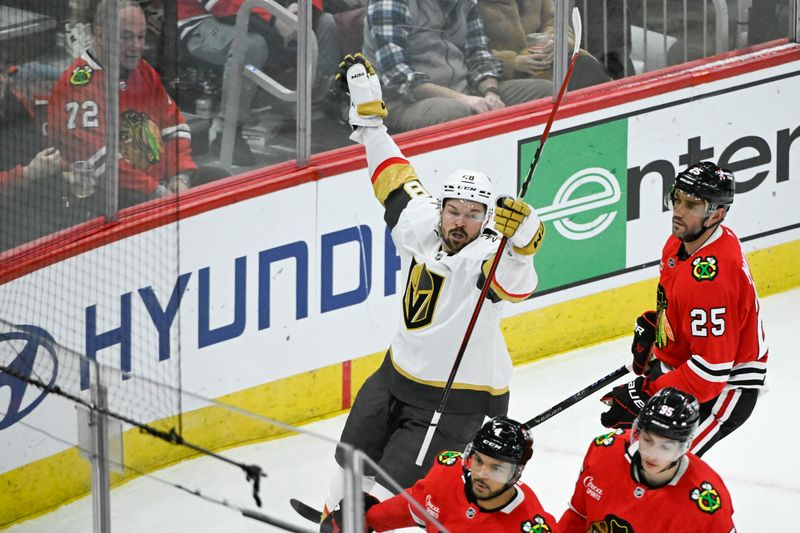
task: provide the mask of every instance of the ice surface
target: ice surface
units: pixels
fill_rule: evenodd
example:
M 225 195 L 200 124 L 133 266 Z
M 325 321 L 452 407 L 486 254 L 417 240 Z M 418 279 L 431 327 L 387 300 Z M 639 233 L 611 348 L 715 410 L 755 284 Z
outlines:
M 769 393 L 762 396 L 750 421 L 707 453 L 705 459 L 721 474 L 732 495 L 737 527 L 741 532 L 762 531 L 788 532 L 796 530 L 793 506 L 800 502 L 800 458 L 796 444 L 800 438 L 800 424 L 796 412 L 800 358 L 796 353 L 796 337 L 800 324 L 800 288 L 762 299 L 770 352 L 768 376 Z M 219 505 L 213 504 L 144 476 L 112 490 L 112 530 L 116 533 L 160 532 L 225 533 L 261 532 L 274 529 Z M 225 451 L 226 455 L 239 461 L 259 463 L 270 476 L 261 484 L 264 507 L 260 510 L 306 528 L 310 526 L 289 507 L 288 500 L 292 496 L 319 507 L 327 489 L 328 473 L 332 467 L 332 444 L 304 434 Z M 534 455 L 522 478 L 532 486 L 547 510 L 560 517 L 572 492 L 584 453 L 592 437 L 604 432 L 598 417 L 603 407 L 598 401 L 598 393 L 535 428 Z M 510 416 L 525 421 L 625 363 L 629 357 L 628 337 L 578 350 L 516 368 L 511 388 Z M 194 489 L 237 506 L 255 509 L 245 477 L 238 469 L 209 458 L 199 458 L 156 472 L 152 476 Z M 86 497 L 45 515 L 8 528 L 9 533 L 49 532 L 84 533 L 91 531 L 91 499 Z M 344 422 L 344 415 L 304 426 L 317 433 L 337 438 Z

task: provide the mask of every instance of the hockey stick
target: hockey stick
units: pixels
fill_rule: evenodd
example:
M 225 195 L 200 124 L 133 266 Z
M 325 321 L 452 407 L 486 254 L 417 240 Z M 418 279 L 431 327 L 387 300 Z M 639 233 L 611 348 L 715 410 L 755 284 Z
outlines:
M 295 498 L 291 498 L 289 501 L 291 506 L 299 515 L 305 519 L 320 525 L 322 518 L 322 512 Z
M 557 404 L 527 421 L 524 425 L 528 430 L 538 425 L 582 400 L 598 390 L 605 387 L 619 378 L 629 373 L 631 369 L 628 364 L 617 369 L 596 381 Z
M 489 271 L 486 276 L 477 303 L 470 320 L 441 397 L 440 403 L 433 415 L 415 462 L 417 466 L 421 466 L 424 458 L 427 453 L 434 434 L 436 430 L 462 359 L 487 293 L 507 242 L 505 235 L 500 242 Z M 565 77 L 550 113 L 547 122 L 525 180 L 518 196 L 524 198 L 528 187 L 540 158 L 542 150 L 551 129 L 556 113 L 565 93 L 578 56 L 582 30 L 579 10 L 575 7 L 572 12 L 572 23 L 575 34 L 574 49 Z

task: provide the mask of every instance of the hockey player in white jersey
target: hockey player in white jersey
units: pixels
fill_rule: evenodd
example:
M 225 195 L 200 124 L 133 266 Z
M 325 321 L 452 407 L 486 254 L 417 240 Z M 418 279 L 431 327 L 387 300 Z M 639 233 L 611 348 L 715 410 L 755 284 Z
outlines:
M 535 290 L 537 279 L 532 256 L 541 244 L 545 230 L 532 208 L 519 198 L 503 197 L 496 202 L 490 180 L 482 171 L 456 170 L 447 178 L 438 199 L 430 195 L 383 125 L 381 118 L 387 114 L 377 74 L 361 54 L 344 58 L 337 79 L 341 88 L 351 95 L 349 121 L 354 130 L 350 138 L 365 146 L 369 173 L 375 195 L 385 209 L 384 217 L 402 261 L 406 285 L 402 296 L 403 320 L 379 369 L 367 379 L 357 395 L 340 440 L 362 450 L 405 488 L 426 475 L 438 451 L 464 449 L 486 418 L 507 413 L 512 365 L 500 328 L 503 303 L 523 301 Z M 500 232 L 509 239 L 462 361 L 442 417 L 421 468 L 414 464 L 429 422 L 441 398 L 442 392 L 500 241 Z M 342 469 L 331 483 L 325 513 L 342 498 Z M 344 459 L 337 449 L 336 460 L 340 466 Z M 488 227 L 494 211 L 494 230 Z

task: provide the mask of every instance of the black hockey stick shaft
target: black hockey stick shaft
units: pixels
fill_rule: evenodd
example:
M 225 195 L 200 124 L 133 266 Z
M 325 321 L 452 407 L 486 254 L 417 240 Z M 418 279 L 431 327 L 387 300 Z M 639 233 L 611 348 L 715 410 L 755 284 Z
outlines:
M 564 79 L 547 121 L 545 128 L 540 139 L 527 175 L 520 190 L 519 198 L 524 198 L 540 158 L 543 148 L 548 137 L 557 111 L 565 93 L 576 63 L 579 51 L 580 31 L 579 27 L 580 23 L 580 18 L 576 6 L 573 10 L 573 26 L 577 26 L 575 38 L 575 47 Z
M 417 466 L 421 466 L 429 448 L 450 393 L 453 383 L 482 307 L 487 293 L 493 279 L 507 242 L 505 235 L 500 242 L 489 270 L 485 277 L 484 283 L 475 308 L 469 322 L 443 391 L 439 405 L 433 415 L 415 462 Z M 573 26 L 575 33 L 575 45 L 568 69 L 556 99 L 551 110 L 528 173 L 520 191 L 519 197 L 524 198 L 529 184 L 531 181 L 560 104 L 565 94 L 578 56 L 581 31 L 581 25 L 579 13 L 577 8 L 573 8 L 572 16 Z
M 416 460 L 416 465 L 421 466 L 426 455 L 440 418 L 446 404 L 450 391 L 472 333 L 476 321 L 481 309 L 503 251 L 507 241 L 506 237 L 502 237 L 498 249 L 493 262 L 487 275 L 480 293 L 477 304 L 471 317 L 454 362 L 442 394 L 438 408 L 433 415 Z
M 630 367 L 626 365 L 615 370 L 557 404 L 527 421 L 524 425 L 528 430 L 542 423 L 582 400 L 598 390 L 603 388 L 630 372 Z
M 313 530 L 302 528 L 280 519 L 255 511 L 247 509 L 242 509 L 241 514 L 246 517 L 250 518 L 275 527 L 285 531 L 289 531 L 295 533 L 313 533 Z

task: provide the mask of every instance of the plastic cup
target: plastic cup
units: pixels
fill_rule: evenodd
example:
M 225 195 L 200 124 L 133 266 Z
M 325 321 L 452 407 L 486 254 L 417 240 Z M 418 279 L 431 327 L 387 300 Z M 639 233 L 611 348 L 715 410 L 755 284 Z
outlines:
M 78 198 L 85 198 L 94 194 L 96 185 L 95 167 L 90 161 L 76 161 L 71 164 L 72 174 L 72 179 L 70 182 L 70 190 L 73 195 Z
M 195 114 L 202 118 L 208 119 L 213 118 L 213 104 L 210 98 L 198 98 L 195 102 Z
M 535 53 L 542 52 L 552 40 L 551 36 L 546 33 L 532 33 L 527 35 L 528 48 L 531 53 Z

